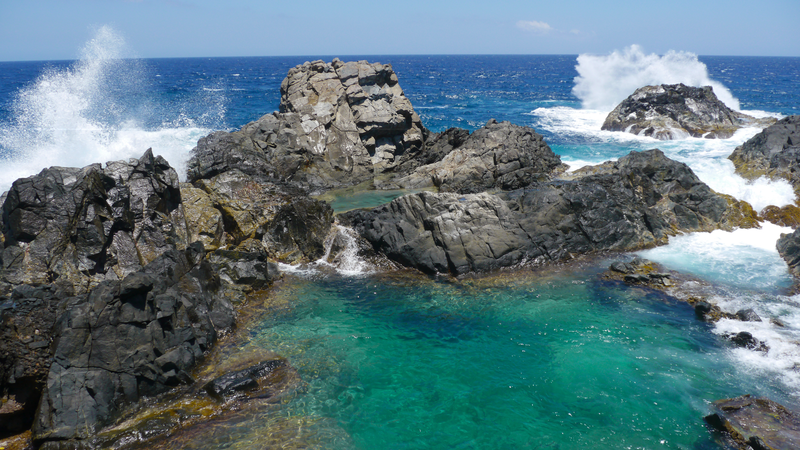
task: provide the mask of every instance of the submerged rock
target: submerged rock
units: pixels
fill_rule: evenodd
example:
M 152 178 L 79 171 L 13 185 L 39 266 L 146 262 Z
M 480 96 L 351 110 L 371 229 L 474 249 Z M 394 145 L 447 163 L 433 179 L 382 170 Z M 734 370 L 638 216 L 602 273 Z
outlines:
M 286 364 L 285 359 L 273 359 L 275 360 L 266 361 L 251 367 L 241 370 L 223 375 L 207 383 L 204 388 L 211 396 L 219 400 L 225 400 L 237 395 L 240 395 L 248 391 L 253 391 L 259 389 L 259 380 L 267 376 L 277 368 Z
M 560 261 L 581 254 L 603 251 L 630 251 L 667 243 L 668 236 L 684 231 L 706 231 L 756 226 L 755 213 L 721 195 L 715 193 L 699 180 L 686 165 L 666 158 L 658 149 L 644 152 L 633 152 L 598 173 L 575 180 L 540 183 L 531 188 L 498 195 L 485 193 L 460 195 L 423 193 L 405 196 L 370 211 L 355 211 L 345 214 L 353 225 L 378 250 L 396 262 L 430 273 L 451 273 L 457 275 L 473 271 L 485 271 L 526 262 Z
M 743 450 L 748 449 L 766 450 L 771 449 L 791 449 L 800 448 L 800 417 L 794 412 L 771 400 L 763 398 L 754 398 L 748 395 L 735 398 L 716 401 L 712 404 L 715 412 L 704 418 L 706 422 L 715 429 L 723 433 L 727 442 L 732 444 Z
M 638 135 L 648 136 L 663 140 L 681 139 L 688 137 L 697 137 L 726 139 L 732 136 L 737 129 L 747 126 L 765 126 L 774 123 L 774 119 L 758 119 L 732 110 L 718 99 L 710 86 L 701 87 L 692 87 L 681 84 L 646 86 L 638 89 L 630 96 L 618 105 L 606 118 L 601 128 L 610 131 L 623 131 Z
M 735 149 L 729 158 L 734 164 L 737 173 L 746 178 L 753 179 L 763 176 L 767 176 L 774 179 L 781 178 L 790 182 L 794 187 L 796 192 L 800 186 L 800 114 L 781 119 Z

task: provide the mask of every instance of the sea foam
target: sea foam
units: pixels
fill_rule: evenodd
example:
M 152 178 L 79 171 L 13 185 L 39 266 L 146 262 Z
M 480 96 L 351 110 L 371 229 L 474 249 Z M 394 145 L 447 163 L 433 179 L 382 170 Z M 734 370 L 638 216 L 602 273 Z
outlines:
M 645 54 L 641 47 L 633 45 L 622 51 L 616 51 L 604 56 L 582 54 L 578 57 L 576 69 L 579 75 L 574 79 L 575 85 L 573 92 L 582 102 L 584 108 L 609 112 L 637 89 L 644 86 L 650 85 L 683 83 L 687 85 L 700 87 L 710 85 L 719 99 L 729 107 L 736 110 L 740 109 L 739 102 L 724 85 L 710 78 L 705 64 L 699 61 L 697 55 L 687 52 L 670 51 L 662 56 L 654 54 Z
M 82 50 L 80 58 L 66 69 L 46 68 L 35 81 L 19 90 L 12 101 L 12 120 L 0 124 L 0 154 L 3 169 L 0 173 L 0 192 L 7 190 L 17 178 L 34 175 L 44 168 L 52 166 L 82 167 L 91 164 L 139 157 L 149 148 L 166 158 L 183 178 L 188 153 L 196 144 L 197 140 L 210 132 L 209 124 L 221 125 L 219 118 L 224 111 L 224 94 L 217 93 L 201 102 L 209 111 L 217 111 L 216 117 L 202 125 L 183 110 L 186 104 L 164 104 L 153 92 L 147 67 L 139 60 L 130 58 L 124 39 L 110 27 L 103 26 Z

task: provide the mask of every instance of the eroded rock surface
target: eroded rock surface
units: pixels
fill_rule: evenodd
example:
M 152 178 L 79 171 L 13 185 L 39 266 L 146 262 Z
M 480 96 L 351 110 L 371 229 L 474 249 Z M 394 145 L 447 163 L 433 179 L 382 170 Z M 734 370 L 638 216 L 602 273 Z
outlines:
M 558 261 L 575 255 L 602 251 L 630 251 L 666 243 L 668 236 L 683 232 L 757 226 L 756 215 L 747 204 L 715 193 L 697 178 L 686 165 L 666 158 L 658 149 L 644 152 L 633 152 L 595 174 L 571 181 L 553 181 L 499 195 L 484 193 L 475 194 L 423 193 L 405 196 L 370 211 L 354 211 L 345 215 L 358 231 L 378 250 L 399 263 L 430 273 L 443 272 L 457 275 L 473 271 L 485 271 L 529 261 L 535 262 Z
M 337 59 L 330 63 L 319 61 L 304 64 L 291 69 L 282 84 L 280 112 L 269 114 L 233 133 L 217 132 L 200 141 L 188 169 L 190 180 L 212 177 L 223 170 L 238 169 L 248 175 L 265 175 L 276 181 L 321 189 L 353 185 L 372 178 L 375 174 L 389 170 L 421 151 L 427 133 L 402 90 L 391 66 L 363 61 L 343 63 Z
M 753 179 L 763 176 L 786 179 L 794 186 L 796 191 L 800 188 L 800 128 L 800 114 L 784 118 L 764 130 L 735 149 L 729 157 L 736 167 L 736 172 L 748 179 Z
M 619 104 L 607 117 L 602 126 L 602 130 L 623 131 L 642 136 L 649 136 L 662 140 L 682 139 L 688 137 L 718 138 L 723 139 L 731 137 L 737 129 L 747 126 L 768 126 L 775 119 L 758 119 L 732 110 L 718 99 L 710 86 L 701 87 L 692 87 L 681 84 L 665 85 L 647 86 L 638 89 L 630 96 Z
M 104 280 L 120 280 L 129 274 L 138 271 L 170 248 L 185 248 L 187 235 L 177 174 L 161 156 L 155 157 L 149 149 L 140 159 L 109 163 L 106 168 L 96 164 L 81 169 L 54 167 L 44 170 L 36 176 L 20 179 L 14 182 L 3 205 L 3 223 L 2 280 L 6 287 L 24 284 L 37 285 L 53 283 L 75 293 L 85 293 Z
M 499 123 L 491 119 L 485 126 L 466 136 L 454 130 L 446 132 L 441 136 L 437 136 L 435 142 L 429 148 L 436 156 L 444 154 L 439 160 L 416 169 L 409 175 L 395 182 L 405 188 L 437 187 L 442 192 L 475 193 L 491 189 L 513 190 L 524 187 L 536 182 L 548 181 L 556 174 L 567 168 L 545 142 L 543 137 L 530 128 L 514 125 L 508 122 Z M 441 151 L 441 146 L 447 150 Z

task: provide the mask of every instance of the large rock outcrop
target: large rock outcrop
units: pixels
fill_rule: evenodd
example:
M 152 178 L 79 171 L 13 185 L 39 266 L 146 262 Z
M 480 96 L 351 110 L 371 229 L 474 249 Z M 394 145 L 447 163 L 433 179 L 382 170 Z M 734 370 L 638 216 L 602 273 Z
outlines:
M 6 287 L 24 284 L 37 285 L 53 283 L 76 293 L 85 293 L 104 280 L 120 280 L 131 273 L 136 272 L 170 248 L 185 248 L 187 234 L 177 174 L 162 157 L 155 157 L 149 149 L 139 160 L 111 162 L 104 168 L 98 163 L 81 169 L 52 167 L 35 176 L 14 181 L 2 207 L 3 222 L 2 281 Z
M 738 129 L 747 126 L 768 126 L 775 119 L 758 119 L 732 110 L 718 99 L 710 86 L 700 87 L 691 87 L 682 84 L 647 86 L 638 89 L 630 96 L 619 104 L 606 118 L 601 128 L 610 131 L 622 131 L 663 140 L 682 139 L 688 137 L 718 138 L 723 139 L 731 137 Z
M 737 173 L 746 178 L 753 179 L 763 176 L 785 179 L 793 185 L 796 191 L 800 188 L 800 115 L 794 115 L 782 119 L 764 130 L 735 149 L 729 158 L 734 164 Z
M 390 66 L 362 61 L 345 63 L 335 60 L 329 64 L 317 61 L 292 68 L 283 83 L 280 111 L 266 115 L 234 132 L 216 132 L 200 140 L 188 165 L 188 179 L 195 186 L 200 179 L 211 179 L 225 171 L 237 170 L 246 176 L 315 193 L 371 181 L 371 187 L 382 189 L 436 187 L 443 191 L 460 192 L 478 192 L 488 189 L 516 189 L 537 181 L 546 181 L 565 168 L 540 135 L 530 128 L 492 121 L 471 134 L 466 130 L 454 128 L 434 135 L 425 129 L 405 96 Z
M 179 184 L 177 175 L 167 162 L 148 151 L 139 159 L 78 168 L 50 168 L 33 177 L 17 180 L 3 199 L 3 244 L 0 301 L 0 436 L 34 425 L 33 439 L 44 448 L 78 448 L 98 429 L 114 420 L 123 407 L 191 380 L 188 374 L 220 334 L 235 324 L 234 306 L 249 292 L 267 287 L 280 273 L 268 258 L 275 252 L 297 259 L 318 258 L 332 217 L 330 207 L 292 189 L 261 182 L 236 170 L 223 171 L 210 179 L 197 180 L 197 186 Z M 191 201 L 184 207 L 182 192 Z
M 666 243 L 668 236 L 683 232 L 757 226 L 756 215 L 748 205 L 714 192 L 698 179 L 686 165 L 666 158 L 658 149 L 644 152 L 633 152 L 594 174 L 576 180 L 539 183 L 528 188 L 499 195 L 484 193 L 463 195 L 423 193 L 405 196 L 370 211 L 354 211 L 344 216 L 379 252 L 400 263 L 428 273 L 444 272 L 458 275 L 473 271 L 485 271 L 526 262 L 543 262 L 564 260 L 574 255 L 603 251 L 630 251 Z
M 236 168 L 249 175 L 257 173 L 270 176 L 275 181 L 319 189 L 353 185 L 372 178 L 375 174 L 390 170 L 421 151 L 427 133 L 402 90 L 391 66 L 363 61 L 345 63 L 336 59 L 331 63 L 316 61 L 292 68 L 282 83 L 280 112 L 269 114 L 233 133 L 217 132 L 200 141 L 189 166 L 189 175 L 191 179 L 212 177 L 220 171 Z

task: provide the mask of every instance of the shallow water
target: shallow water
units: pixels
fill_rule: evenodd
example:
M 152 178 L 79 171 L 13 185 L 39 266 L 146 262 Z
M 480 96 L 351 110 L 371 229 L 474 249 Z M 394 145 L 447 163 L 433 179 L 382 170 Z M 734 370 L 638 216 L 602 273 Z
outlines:
M 256 443 L 287 426 L 285 421 L 294 421 L 292 437 L 285 442 L 322 448 L 718 448 L 702 421 L 712 400 L 750 393 L 790 401 L 789 388 L 761 383 L 759 375 L 737 369 L 731 345 L 709 325 L 697 319 L 690 305 L 659 293 L 604 280 L 598 275 L 609 261 L 547 273 L 518 272 L 472 280 L 434 279 L 414 274 L 355 276 L 288 276 L 271 296 L 271 307 L 253 317 L 236 348 L 237 352 L 269 350 L 287 357 L 306 385 L 290 402 L 207 424 L 201 442 L 214 448 L 238 448 L 231 441 Z M 189 440 L 186 448 L 201 448 L 197 441 Z

